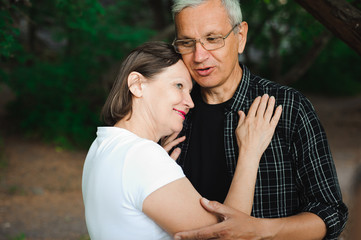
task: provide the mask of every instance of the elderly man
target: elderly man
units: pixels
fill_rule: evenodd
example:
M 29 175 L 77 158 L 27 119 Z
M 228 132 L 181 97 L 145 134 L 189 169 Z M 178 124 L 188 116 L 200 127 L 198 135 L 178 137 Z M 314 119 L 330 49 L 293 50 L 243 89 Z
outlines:
M 234 132 L 237 125 L 239 109 L 247 112 L 255 97 L 265 94 L 275 97 L 278 105 L 282 105 L 283 113 L 271 143 L 261 159 L 256 183 L 253 207 L 251 216 L 227 207 L 217 202 L 202 202 L 205 208 L 220 217 L 221 223 L 191 232 L 177 233 L 176 239 L 323 239 L 337 239 L 345 225 L 348 213 L 342 198 L 332 157 L 329 148 L 325 133 L 311 104 L 303 95 L 292 88 L 280 85 L 252 74 L 246 66 L 238 62 L 238 55 L 243 53 L 246 43 L 248 25 L 243 20 L 238 0 L 174 0 L 173 11 L 176 29 L 176 38 L 173 44 L 182 57 L 196 84 L 193 89 L 192 96 L 196 107 L 187 115 L 181 135 L 186 135 L 186 140 L 180 144 L 182 151 L 178 161 L 186 175 L 201 194 L 211 200 L 223 201 L 229 188 L 236 164 L 238 150 Z

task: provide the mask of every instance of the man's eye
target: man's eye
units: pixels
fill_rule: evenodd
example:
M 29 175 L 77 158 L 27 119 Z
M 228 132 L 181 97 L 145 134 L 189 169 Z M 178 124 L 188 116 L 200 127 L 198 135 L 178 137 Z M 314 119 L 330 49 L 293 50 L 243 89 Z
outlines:
M 182 41 L 181 44 L 183 47 L 189 47 L 193 46 L 193 41 L 189 40 L 190 41 Z
M 210 36 L 206 38 L 206 41 L 209 43 L 216 43 L 222 38 L 218 36 Z

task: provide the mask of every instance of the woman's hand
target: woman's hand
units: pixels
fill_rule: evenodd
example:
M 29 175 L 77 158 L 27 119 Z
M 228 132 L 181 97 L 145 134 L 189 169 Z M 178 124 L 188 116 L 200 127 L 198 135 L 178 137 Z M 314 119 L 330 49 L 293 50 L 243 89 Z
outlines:
M 282 107 L 278 106 L 274 112 L 275 101 L 275 97 L 270 97 L 266 94 L 261 97 L 257 97 L 252 104 L 250 108 L 247 117 L 243 111 L 239 111 L 239 115 L 240 117 L 238 125 L 236 129 L 236 134 L 238 146 L 240 151 L 248 151 L 256 155 L 260 158 L 272 139 L 274 132 L 281 115 Z
M 252 104 L 250 108 L 247 117 L 241 110 L 239 113 L 240 119 L 236 131 L 237 142 L 239 147 L 239 152 L 237 164 L 232 182 L 227 196 L 224 202 L 224 204 L 232 207 L 240 211 L 249 215 L 251 213 L 254 196 L 254 192 L 257 176 L 257 170 L 259 166 L 259 162 L 263 153 L 269 144 L 271 140 L 280 117 L 282 110 L 280 106 L 276 108 L 275 113 L 273 114 L 275 102 L 274 97 L 270 97 L 266 94 L 261 97 L 257 97 Z
M 168 153 L 172 159 L 177 160 L 181 152 L 181 149 L 179 148 L 175 148 L 170 154 L 170 151 L 172 148 L 185 140 L 185 136 L 184 136 L 177 138 L 176 137 L 178 136 L 179 132 L 175 132 L 175 133 L 161 139 L 161 145 Z

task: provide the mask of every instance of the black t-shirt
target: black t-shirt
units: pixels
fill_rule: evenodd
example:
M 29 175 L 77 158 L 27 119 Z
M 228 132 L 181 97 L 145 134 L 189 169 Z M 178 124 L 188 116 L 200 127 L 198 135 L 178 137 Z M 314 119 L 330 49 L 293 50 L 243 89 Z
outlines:
M 232 180 L 231 176 L 227 173 L 227 169 L 224 146 L 224 127 L 225 107 L 227 102 L 219 104 L 211 105 L 204 103 L 202 99 L 194 99 L 195 104 L 195 108 L 192 114 L 192 132 L 188 151 L 185 160 L 183 169 L 185 174 L 199 193 L 208 199 L 223 202 L 228 192 Z

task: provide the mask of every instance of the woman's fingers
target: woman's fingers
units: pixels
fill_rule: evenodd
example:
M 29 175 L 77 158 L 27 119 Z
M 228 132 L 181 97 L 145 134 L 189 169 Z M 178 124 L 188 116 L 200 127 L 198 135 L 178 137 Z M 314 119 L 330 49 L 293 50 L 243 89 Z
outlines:
M 170 156 L 173 160 L 177 160 L 181 152 L 181 150 L 180 148 L 176 148 L 171 152 L 170 153 L 171 149 L 180 143 L 185 140 L 185 136 L 184 136 L 177 138 L 178 134 L 179 133 L 175 133 L 171 135 L 164 139 L 162 139 L 161 144 L 162 146 L 165 150 Z
M 181 152 L 181 149 L 179 148 L 175 148 L 171 154 L 170 155 L 171 158 L 176 161 L 179 156 Z
M 240 148 L 248 150 L 261 155 L 265 150 L 269 144 L 271 140 L 281 115 L 282 111 L 282 107 L 280 106 L 275 109 L 276 101 L 274 97 L 270 97 L 266 94 L 261 97 L 257 97 L 252 104 L 248 113 L 246 117 L 244 112 L 240 111 L 238 112 L 239 116 L 239 121 L 236 130 L 237 143 Z
M 259 105 L 257 109 L 256 116 L 261 117 L 263 118 L 264 116 L 267 105 L 269 99 L 269 95 L 268 94 L 264 94 L 261 99 Z
M 174 132 L 174 133 L 168 136 L 163 137 L 161 140 L 161 144 L 163 148 L 168 144 L 173 141 L 177 137 L 179 133 L 178 132 Z
M 242 111 L 238 111 L 239 118 L 238 127 L 241 123 L 242 124 L 246 117 L 245 113 Z
M 274 111 L 275 102 L 275 98 L 272 96 L 271 96 L 268 101 L 267 107 L 264 114 L 264 117 L 266 121 L 270 122 L 271 119 Z
M 185 140 L 185 136 L 184 136 L 177 138 L 175 137 L 177 137 L 179 133 L 173 133 L 173 134 L 167 137 L 162 139 L 161 142 L 162 147 L 168 152 L 175 146 L 179 144 L 180 143 Z
M 265 121 L 270 123 L 272 120 L 277 123 L 280 117 L 282 110 L 282 108 L 279 109 L 280 112 L 277 112 L 277 116 L 275 116 L 276 112 L 274 112 L 274 109 L 276 101 L 274 97 L 272 95 L 270 98 L 268 94 L 264 94 L 262 97 L 260 96 L 255 99 L 250 108 L 247 117 L 257 117 L 264 118 Z
M 278 123 L 279 120 L 282 112 L 282 107 L 281 105 L 277 107 L 273 116 L 270 123 L 273 128 L 275 128 Z
M 247 117 L 253 117 L 255 116 L 259 105 L 261 100 L 261 97 L 260 96 L 256 98 L 255 99 L 251 105 L 251 106 L 248 112 Z

